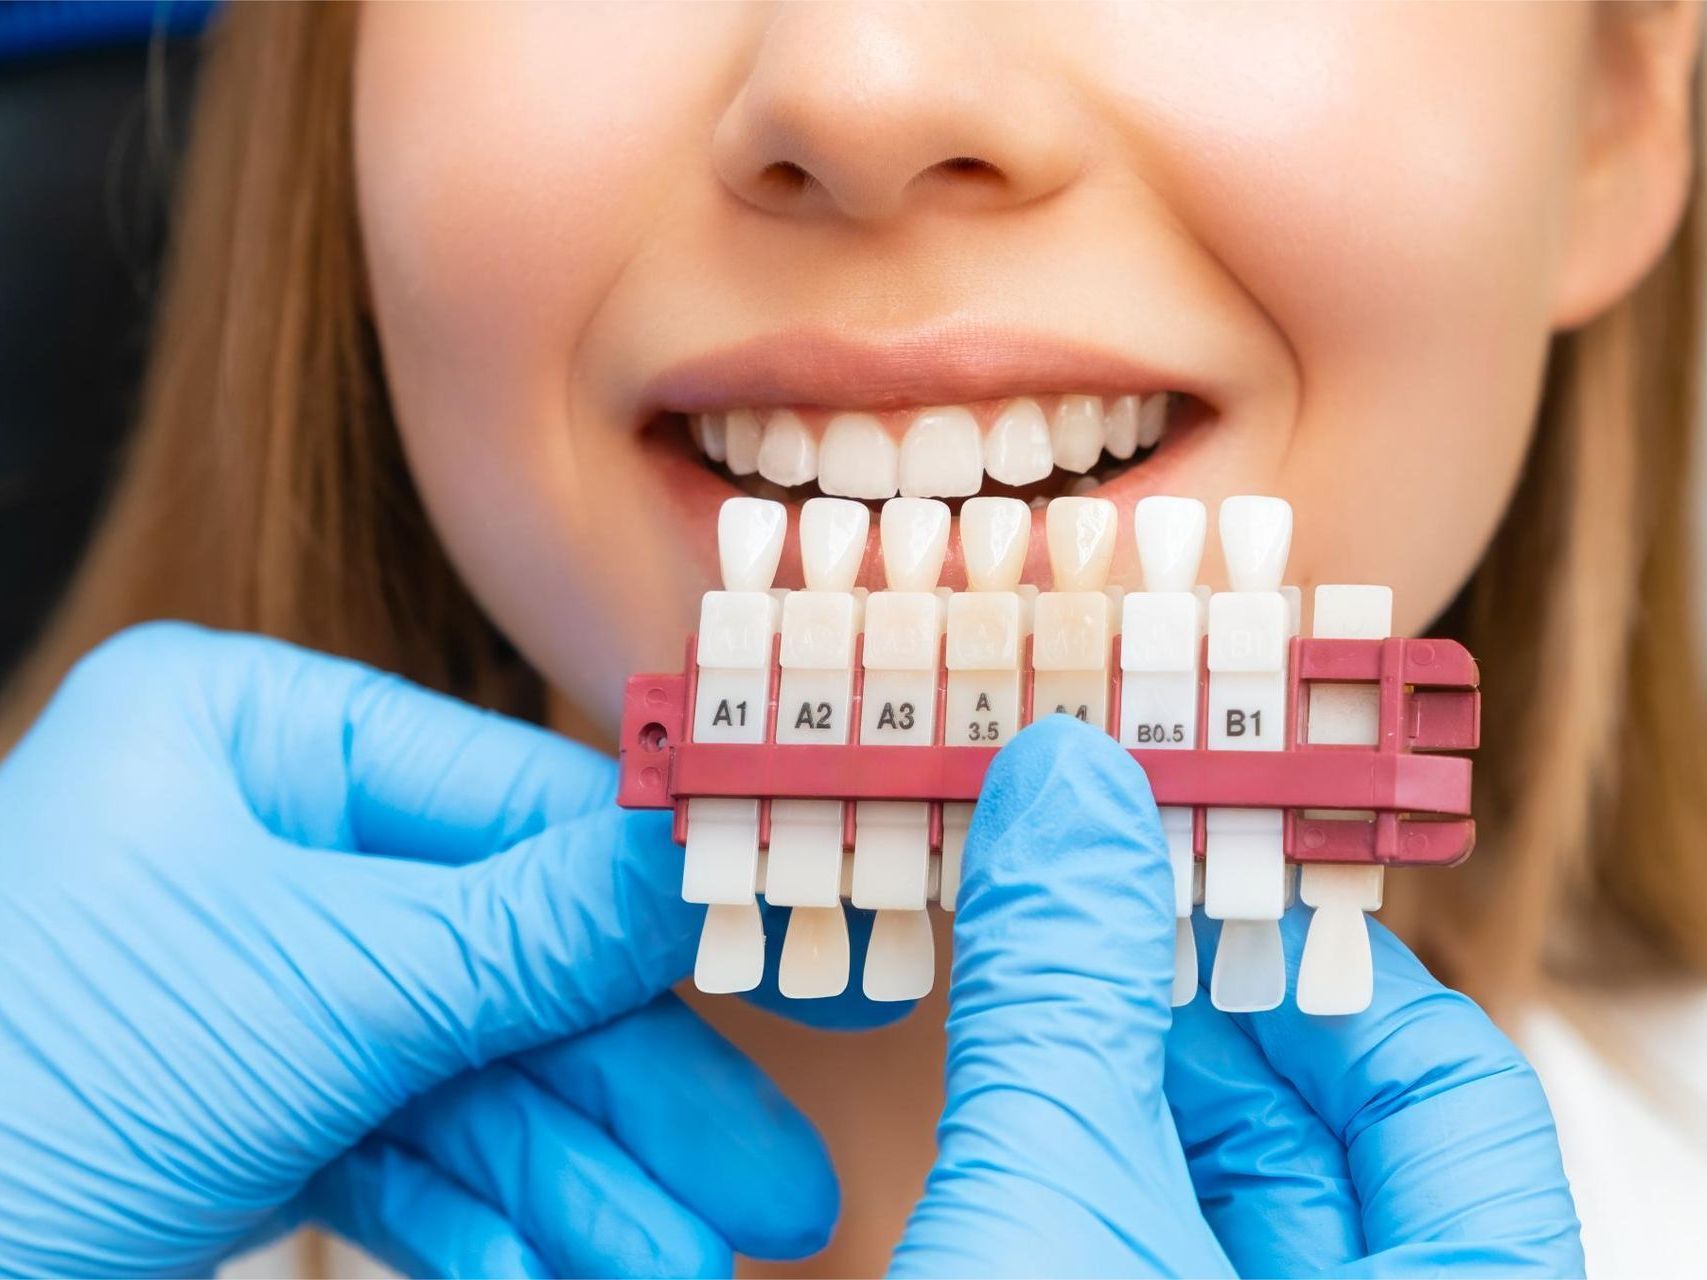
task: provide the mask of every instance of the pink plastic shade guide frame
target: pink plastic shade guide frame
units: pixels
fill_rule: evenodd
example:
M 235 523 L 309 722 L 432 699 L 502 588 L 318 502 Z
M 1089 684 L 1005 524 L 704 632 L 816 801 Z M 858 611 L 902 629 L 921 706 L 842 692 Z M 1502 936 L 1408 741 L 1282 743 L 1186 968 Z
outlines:
M 1194 749 L 1129 748 L 1147 774 L 1157 805 L 1193 808 L 1193 850 L 1203 857 L 1206 807 L 1283 809 L 1285 857 L 1293 863 L 1449 866 L 1468 858 L 1476 836 L 1471 813 L 1471 761 L 1463 755 L 1479 743 L 1480 707 L 1477 664 L 1463 646 L 1451 640 L 1391 638 L 1379 640 L 1292 638 L 1290 645 L 1285 745 L 1281 751 L 1207 750 L 1206 745 L 1208 664 L 1199 662 L 1199 739 Z M 934 747 L 864 745 L 857 742 L 865 672 L 856 653 L 850 721 L 856 741 L 844 746 L 775 744 L 779 665 L 773 641 L 764 743 L 736 745 L 688 742 L 697 675 L 695 641 L 689 639 L 683 673 L 633 675 L 626 687 L 619 753 L 619 805 L 635 809 L 673 809 L 675 840 L 685 843 L 687 799 L 715 797 L 760 799 L 760 844 L 769 844 L 769 800 L 776 798 L 931 801 L 930 850 L 941 853 L 941 802 L 975 802 L 996 747 L 942 744 L 947 675 L 938 661 Z M 1369 683 L 1379 687 L 1379 736 L 1375 746 L 1313 745 L 1304 740 L 1307 684 Z M 1108 706 L 1117 717 L 1122 674 L 1117 636 L 1113 642 Z M 1022 677 L 1022 721 L 1031 720 L 1032 673 L 1028 654 Z M 843 846 L 852 850 L 857 808 L 844 809 Z M 1301 810 L 1363 811 L 1343 817 L 1302 816 Z

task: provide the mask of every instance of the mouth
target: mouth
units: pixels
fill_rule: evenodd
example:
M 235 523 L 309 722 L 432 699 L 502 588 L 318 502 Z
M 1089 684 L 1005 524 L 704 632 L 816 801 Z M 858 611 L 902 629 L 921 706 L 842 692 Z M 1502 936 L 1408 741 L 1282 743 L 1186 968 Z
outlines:
M 1157 481 L 1163 457 L 1173 455 L 1216 414 L 1213 404 L 1189 378 L 1098 352 L 994 335 L 951 335 L 868 348 L 808 334 L 747 348 L 682 367 L 654 384 L 646 432 L 736 491 L 795 504 L 820 495 L 881 503 L 894 496 L 941 498 L 953 507 L 973 496 L 1017 497 L 1040 507 L 1053 497 L 1101 492 L 1139 474 Z

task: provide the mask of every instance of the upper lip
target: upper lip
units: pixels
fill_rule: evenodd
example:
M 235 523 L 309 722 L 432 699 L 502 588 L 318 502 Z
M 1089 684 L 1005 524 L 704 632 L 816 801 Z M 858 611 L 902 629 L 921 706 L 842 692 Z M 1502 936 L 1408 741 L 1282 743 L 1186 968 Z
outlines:
M 1163 391 L 1184 392 L 1213 403 L 1213 397 L 1185 370 L 1160 368 L 1125 353 L 1020 331 L 959 327 L 899 335 L 880 342 L 857 340 L 825 330 L 805 329 L 755 338 L 682 361 L 655 376 L 642 390 L 643 421 L 661 412 L 692 413 L 751 407 L 804 407 L 886 409 L 971 402 L 1032 394 L 1144 394 Z

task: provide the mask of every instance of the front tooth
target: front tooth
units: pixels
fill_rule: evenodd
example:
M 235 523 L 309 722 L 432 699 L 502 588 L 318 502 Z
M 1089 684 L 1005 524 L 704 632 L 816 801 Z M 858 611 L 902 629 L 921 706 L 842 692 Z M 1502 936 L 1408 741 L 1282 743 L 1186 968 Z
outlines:
M 1227 919 L 1223 922 L 1211 977 L 1211 998 L 1214 1008 L 1227 1012 L 1261 1012 L 1277 1007 L 1285 996 L 1286 968 L 1279 926 L 1272 920 Z
M 1230 586 L 1233 591 L 1274 591 L 1279 589 L 1289 551 L 1292 528 L 1292 511 L 1288 503 L 1279 498 L 1260 496 L 1238 496 L 1226 499 L 1220 507 L 1218 525 Z
M 872 1001 L 888 1002 L 920 999 L 929 993 L 934 983 L 935 969 L 934 942 L 929 916 L 925 911 L 880 910 L 876 913 L 869 939 L 862 983 L 863 994 Z
M 1194 499 L 1152 495 L 1139 501 L 1134 512 L 1134 527 L 1145 587 L 1150 592 L 1190 592 L 1195 585 L 1204 547 L 1206 530 L 1206 510 L 1203 503 Z
M 698 989 L 710 994 L 728 994 L 750 990 L 759 985 L 763 975 L 765 947 L 762 919 L 757 901 L 741 904 L 718 904 L 708 906 L 696 958 L 693 981 Z
M 808 591 L 848 592 L 853 590 L 864 554 L 869 530 L 870 512 L 862 503 L 839 498 L 812 498 L 803 505 L 800 518 L 799 539 L 804 580 Z
M 1169 393 L 1158 393 L 1143 398 L 1138 414 L 1137 447 L 1153 448 L 1159 441 L 1164 431 L 1168 411 Z
M 724 416 L 719 413 L 692 414 L 691 421 L 693 437 L 704 455 L 711 461 L 722 462 L 726 459 L 726 441 Z
M 846 921 L 842 905 L 824 908 L 798 907 L 791 909 L 778 969 L 778 990 L 784 997 L 792 999 L 826 998 L 840 994 L 847 986 L 849 971 L 849 945 Z
M 831 418 L 819 447 L 818 482 L 823 493 L 853 498 L 880 500 L 894 496 L 898 490 L 899 454 L 898 447 L 874 415 L 863 413 L 841 413 Z
M 1054 465 L 1048 425 L 1041 408 L 1034 400 L 1022 398 L 1009 402 L 995 418 L 984 440 L 984 468 L 989 476 L 1000 483 L 1015 486 L 1029 484 L 1048 477 Z
M 758 472 L 764 478 L 785 487 L 800 485 L 816 478 L 818 469 L 818 445 L 805 423 L 793 411 L 781 410 L 772 414 L 765 427 L 757 459 Z
M 735 497 L 724 502 L 719 512 L 718 527 L 719 562 L 724 589 L 730 591 L 766 591 L 771 587 L 780 557 L 786 532 L 787 512 L 781 503 L 750 497 Z
M 1060 398 L 1051 428 L 1053 464 L 1065 470 L 1083 474 L 1094 465 L 1103 448 L 1104 434 L 1100 398 L 1092 396 L 1068 395 Z
M 977 423 L 970 411 L 960 406 L 927 409 L 916 415 L 901 444 L 899 458 L 899 488 L 902 496 L 949 497 L 977 494 L 984 472 L 983 450 Z
M 1018 585 L 1024 568 L 1031 526 L 1031 510 L 1019 499 L 1000 497 L 977 497 L 964 502 L 960 511 L 960 538 L 968 588 L 974 591 L 1012 591 Z
M 1133 394 L 1116 398 L 1109 404 L 1105 420 L 1105 447 L 1112 456 L 1119 460 L 1127 460 L 1135 453 L 1139 443 L 1140 419 L 1140 399 Z
M 756 413 L 750 410 L 733 410 L 725 418 L 725 438 L 726 464 L 731 472 L 738 476 L 750 475 L 758 471 L 758 457 L 762 440 L 762 425 Z
M 1057 592 L 1101 591 L 1107 577 L 1114 548 L 1118 511 L 1110 500 L 1090 497 L 1063 497 L 1050 502 L 1046 516 L 1047 546 L 1053 578 L 1053 590 Z
M 880 516 L 880 539 L 887 586 L 890 591 L 923 592 L 932 590 L 936 585 L 946 553 L 951 514 L 945 503 L 933 499 L 912 497 L 897 497 L 885 503 Z

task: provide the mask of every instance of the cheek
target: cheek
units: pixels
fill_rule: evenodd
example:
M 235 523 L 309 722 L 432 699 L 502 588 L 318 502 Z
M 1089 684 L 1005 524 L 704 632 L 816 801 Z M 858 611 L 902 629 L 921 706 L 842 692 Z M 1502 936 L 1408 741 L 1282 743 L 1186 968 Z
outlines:
M 1100 42 L 1111 59 L 1140 59 L 1123 111 L 1168 201 L 1283 340 L 1296 367 L 1298 404 L 1275 489 L 1294 499 L 1299 523 L 1293 568 L 1300 579 L 1392 582 L 1403 628 L 1419 629 L 1449 602 L 1479 560 L 1516 483 L 1537 407 L 1573 171 L 1588 35 L 1586 15 L 1575 5 L 1229 5 L 1149 11 L 1153 20 Z M 1120 83 L 1110 62 L 1101 67 L 1105 83 Z
M 716 116 L 690 100 L 696 87 L 679 73 L 716 33 L 703 21 L 644 7 L 513 5 L 494 8 L 451 6 L 375 6 L 364 13 L 356 72 L 355 131 L 359 202 L 370 285 L 393 404 L 415 480 L 449 553 L 481 603 L 534 664 L 587 709 L 607 712 L 620 698 L 622 676 L 635 660 L 671 661 L 691 622 L 677 607 L 694 593 L 675 580 L 680 560 L 635 508 L 650 486 L 632 427 L 571 372 L 583 333 L 615 278 L 645 242 L 679 156 L 692 149 Z

